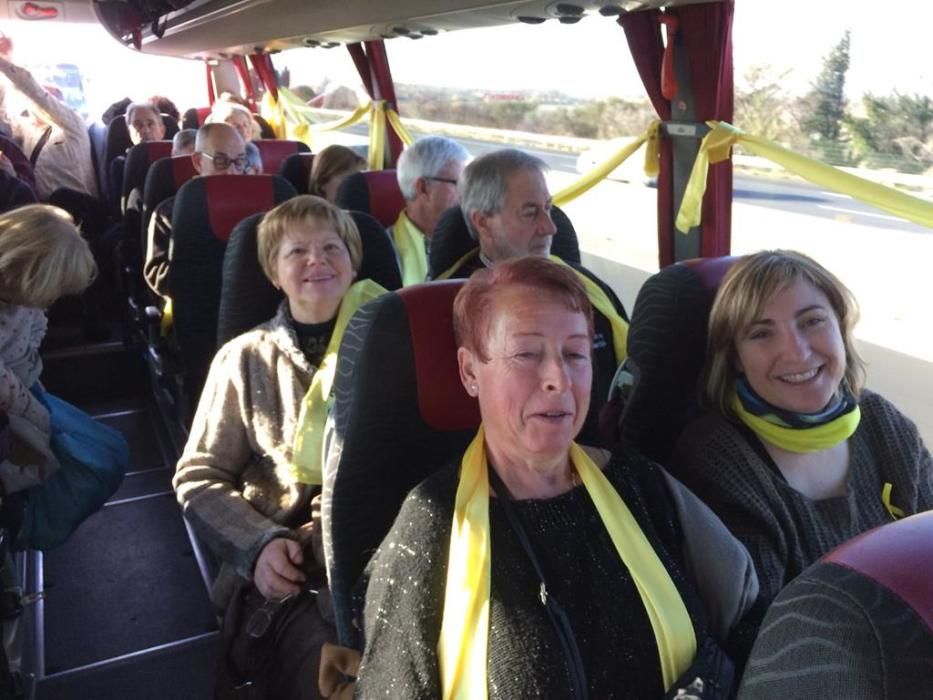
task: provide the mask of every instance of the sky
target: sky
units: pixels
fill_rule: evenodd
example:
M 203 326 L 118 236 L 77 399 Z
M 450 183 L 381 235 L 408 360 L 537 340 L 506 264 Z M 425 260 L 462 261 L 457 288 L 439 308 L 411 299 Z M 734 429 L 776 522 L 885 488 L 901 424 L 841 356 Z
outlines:
M 804 0 L 737 0 L 733 34 L 737 84 L 750 66 L 768 64 L 781 79 L 788 92 L 804 93 L 821 68 L 822 60 L 848 28 L 851 32 L 851 67 L 847 77 L 847 95 L 854 100 L 867 90 L 886 95 L 893 90 L 933 94 L 933 68 L 922 35 L 912 28 L 931 26 L 933 5 L 925 0 L 904 0 L 895 11 L 872 10 L 869 3 Z M 581 97 L 641 97 L 644 93 L 625 42 L 624 34 L 612 19 L 593 16 L 571 26 L 550 22 L 537 26 L 518 25 L 456 32 L 414 41 L 397 37 L 386 44 L 396 82 L 484 88 L 501 91 L 522 89 L 557 90 Z M 99 27 L 88 25 L 30 25 L 23 23 L 0 23 L 0 29 L 14 39 L 15 59 L 27 63 L 56 63 L 80 58 L 93 113 L 125 95 L 139 99 L 155 93 L 168 94 L 183 108 L 205 102 L 204 69 L 198 62 L 137 54 L 119 45 Z M 274 57 L 275 66 L 291 68 L 294 83 L 319 84 L 326 75 L 334 83 L 358 84 L 358 78 L 344 48 L 289 51 Z

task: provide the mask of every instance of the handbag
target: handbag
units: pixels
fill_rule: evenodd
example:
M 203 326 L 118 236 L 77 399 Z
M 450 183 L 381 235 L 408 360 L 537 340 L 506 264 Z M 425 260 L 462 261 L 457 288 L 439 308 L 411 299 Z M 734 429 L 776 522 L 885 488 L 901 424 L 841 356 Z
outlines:
M 121 485 L 129 459 L 129 447 L 120 432 L 98 421 L 79 409 L 47 392 L 37 384 L 30 390 L 49 412 L 51 432 L 50 447 L 61 467 L 45 480 L 29 489 L 22 524 L 14 548 L 20 550 L 28 548 L 46 551 L 53 549 L 63 543 L 85 519 L 100 508 Z

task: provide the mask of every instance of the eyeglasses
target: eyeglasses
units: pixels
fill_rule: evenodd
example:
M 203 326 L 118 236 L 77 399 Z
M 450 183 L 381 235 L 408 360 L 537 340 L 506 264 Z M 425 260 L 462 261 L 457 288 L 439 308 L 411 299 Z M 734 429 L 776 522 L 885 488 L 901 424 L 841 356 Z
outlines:
M 458 180 L 456 179 L 440 177 L 432 176 L 426 176 L 425 179 L 433 181 L 451 184 L 456 186 L 458 184 Z
M 226 170 L 232 166 L 238 171 L 242 172 L 245 171 L 249 164 L 249 160 L 246 155 L 242 155 L 235 158 L 231 158 L 227 155 L 223 153 L 218 153 L 212 154 L 205 152 L 199 152 L 204 156 L 210 159 L 218 170 Z

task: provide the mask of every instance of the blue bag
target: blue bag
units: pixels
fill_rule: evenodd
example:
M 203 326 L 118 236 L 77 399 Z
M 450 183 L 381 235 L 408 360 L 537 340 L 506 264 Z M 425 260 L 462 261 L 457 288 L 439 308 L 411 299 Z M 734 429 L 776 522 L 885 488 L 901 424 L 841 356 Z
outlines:
M 30 548 L 47 551 L 63 543 L 86 518 L 99 509 L 121 484 L 129 461 L 129 450 L 126 441 L 120 432 L 95 420 L 87 414 L 66 402 L 46 392 L 37 384 L 32 387 L 32 393 L 49 410 L 51 426 L 51 448 L 60 464 L 60 469 L 40 484 L 30 489 L 22 526 L 16 544 L 18 549 Z

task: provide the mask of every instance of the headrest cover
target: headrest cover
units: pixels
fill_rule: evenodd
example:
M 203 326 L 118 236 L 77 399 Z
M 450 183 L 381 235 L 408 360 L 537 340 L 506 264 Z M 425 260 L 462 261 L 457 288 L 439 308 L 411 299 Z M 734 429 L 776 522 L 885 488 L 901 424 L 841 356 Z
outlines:
M 302 150 L 300 147 L 304 145 L 296 141 L 286 140 L 263 139 L 253 141 L 259 150 L 263 166 L 263 170 L 265 174 L 277 174 L 285 158 Z
M 384 228 L 392 226 L 405 206 L 405 201 L 399 188 L 395 169 L 355 173 L 344 179 L 338 190 L 336 201 L 342 208 L 366 212 L 376 218 Z
M 206 184 L 207 206 L 212 235 L 219 240 L 226 241 L 234 227 L 245 217 L 258 211 L 267 211 L 275 205 L 273 186 L 273 176 L 213 175 L 205 178 Z
M 440 431 L 456 431 L 476 429 L 480 425 L 479 403 L 465 392 L 459 377 L 452 319 L 453 301 L 464 282 L 452 280 L 411 286 L 397 292 L 405 305 L 409 321 L 417 379 L 418 406 L 422 418 L 432 429 Z
M 193 161 L 190 155 L 173 156 L 171 161 L 172 167 L 172 172 L 176 190 L 183 184 L 198 174 L 194 167 Z
M 933 631 L 933 579 L 930 574 L 933 564 L 933 512 L 928 511 L 883 526 L 862 534 L 839 547 L 825 557 L 824 561 L 834 563 L 859 572 L 876 581 L 908 603 Z

